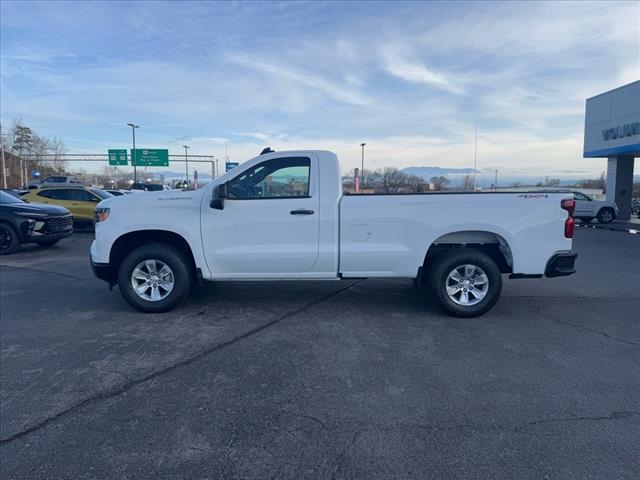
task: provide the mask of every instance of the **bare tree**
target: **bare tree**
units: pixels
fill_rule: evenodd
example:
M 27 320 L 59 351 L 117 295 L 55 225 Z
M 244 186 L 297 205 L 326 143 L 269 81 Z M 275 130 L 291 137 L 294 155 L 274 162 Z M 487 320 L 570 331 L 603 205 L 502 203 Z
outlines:
M 12 184 L 23 186 L 28 183 L 30 174 L 37 170 L 43 177 L 53 174 L 65 172 L 66 163 L 63 159 L 57 157 L 66 151 L 63 141 L 56 137 L 50 139 L 36 134 L 20 120 L 14 120 L 10 134 L 4 136 L 3 140 L 11 138 L 10 142 L 4 141 L 5 147 L 10 144 L 11 153 L 14 160 L 7 165 L 8 179 Z M 54 155 L 52 160 L 50 154 Z
M 444 190 L 446 186 L 450 183 L 450 180 L 444 176 L 435 176 L 430 179 L 430 182 L 434 185 L 434 190 L 439 191 Z
M 558 187 L 560 184 L 560 179 L 555 179 L 548 176 L 546 176 L 544 181 L 536 183 L 536 187 Z
M 603 171 L 598 179 L 589 179 L 578 182 L 578 185 L 584 188 L 589 188 L 600 189 L 604 190 L 606 187 L 606 179 L 605 174 Z
M 376 187 L 380 189 L 385 193 L 398 193 L 402 187 L 407 184 L 407 175 L 396 168 L 392 167 L 385 167 L 384 169 L 375 171 L 373 175 L 376 182 Z
M 49 147 L 50 153 L 54 155 L 54 158 L 52 162 L 52 167 L 55 171 L 60 173 L 64 172 L 67 166 L 67 162 L 59 156 L 65 154 L 67 150 L 63 140 L 58 137 L 54 137 L 49 140 Z
M 407 175 L 406 182 L 406 186 L 407 190 L 411 193 L 423 193 L 428 191 L 428 185 L 426 181 L 422 178 L 418 176 L 414 175 Z

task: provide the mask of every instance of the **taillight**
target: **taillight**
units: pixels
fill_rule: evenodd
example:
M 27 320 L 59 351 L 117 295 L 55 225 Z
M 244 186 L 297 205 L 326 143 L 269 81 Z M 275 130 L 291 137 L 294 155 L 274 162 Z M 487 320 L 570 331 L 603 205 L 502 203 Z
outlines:
M 565 238 L 572 238 L 574 232 L 575 222 L 573 216 L 575 208 L 575 199 L 563 199 L 561 202 L 561 208 L 567 211 L 569 215 L 565 222 L 564 233 Z
M 573 199 L 563 199 L 561 202 L 561 208 L 568 211 L 570 216 L 572 217 L 575 209 L 575 200 Z
M 572 238 L 573 236 L 575 224 L 573 217 L 570 217 L 566 219 L 564 229 L 564 234 L 566 238 Z

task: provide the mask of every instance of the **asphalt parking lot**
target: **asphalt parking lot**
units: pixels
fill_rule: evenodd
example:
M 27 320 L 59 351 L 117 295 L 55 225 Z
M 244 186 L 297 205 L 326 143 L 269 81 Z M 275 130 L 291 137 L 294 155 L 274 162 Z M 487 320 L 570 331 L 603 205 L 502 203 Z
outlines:
M 345 282 L 246 282 L 209 284 L 197 290 L 188 304 L 173 312 L 153 316 L 132 311 L 117 293 L 92 276 L 87 259 L 92 234 L 77 234 L 46 250 L 34 247 L 0 260 L 1 394 L 0 458 L 2 478 L 256 478 L 469 478 L 640 478 L 640 235 L 596 229 L 577 229 L 575 243 L 578 273 L 568 278 L 506 281 L 503 296 L 493 311 L 481 318 L 464 320 L 447 317 L 408 280 L 372 280 Z

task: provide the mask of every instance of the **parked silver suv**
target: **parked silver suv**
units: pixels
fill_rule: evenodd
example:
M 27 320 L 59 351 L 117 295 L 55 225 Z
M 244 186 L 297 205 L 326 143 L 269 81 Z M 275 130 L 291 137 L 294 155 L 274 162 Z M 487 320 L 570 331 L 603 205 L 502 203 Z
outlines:
M 82 185 L 82 182 L 75 177 L 71 176 L 61 175 L 53 175 L 46 178 L 39 182 L 35 181 L 30 182 L 27 187 L 30 190 L 39 188 L 43 186 L 59 186 L 69 184 Z
M 582 192 L 566 189 L 544 189 L 539 192 L 568 193 L 572 193 L 576 204 L 574 213 L 574 217 L 586 223 L 590 222 L 595 218 L 601 223 L 611 223 L 619 214 L 618 207 L 615 202 L 604 200 L 595 200 Z
M 611 223 L 618 215 L 618 207 L 614 202 L 603 200 L 594 200 L 590 197 L 580 192 L 573 191 L 576 206 L 574 214 L 575 218 L 580 219 L 585 222 L 588 222 L 595 218 L 601 223 Z

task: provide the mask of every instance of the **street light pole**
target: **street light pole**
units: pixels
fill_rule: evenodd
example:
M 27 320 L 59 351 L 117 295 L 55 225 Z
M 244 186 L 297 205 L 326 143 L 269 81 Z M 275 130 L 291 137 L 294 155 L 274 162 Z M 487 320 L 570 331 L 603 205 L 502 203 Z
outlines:
M 361 191 L 364 191 L 364 148 L 366 144 L 365 143 L 361 143 L 362 154 L 361 159 L 361 170 L 360 174 L 361 178 Z
M 1 164 L 3 181 L 3 185 L 6 190 L 7 187 L 7 172 L 5 163 L 4 146 L 4 145 L 0 139 L 0 144 Z
M 0 127 L 0 145 L 1 165 L 3 181 L 3 185 L 6 190 L 7 187 L 7 173 L 5 161 L 4 146 L 4 141 L 2 137 L 1 128 L 1 124 Z
M 186 166 L 185 168 L 186 176 L 186 180 L 187 188 L 189 188 L 189 183 L 188 164 L 188 155 L 187 150 L 191 147 L 184 145 L 183 144 L 183 148 L 185 149 L 185 162 Z
M 495 174 L 494 187 L 494 191 L 497 191 L 497 186 L 498 170 L 496 169 L 494 170 Z
M 136 154 L 135 133 L 135 129 L 140 127 L 139 126 L 132 123 L 130 123 L 126 124 L 132 128 L 133 143 L 132 156 L 132 162 L 134 170 L 134 183 L 137 182 L 137 178 L 136 159 Z

